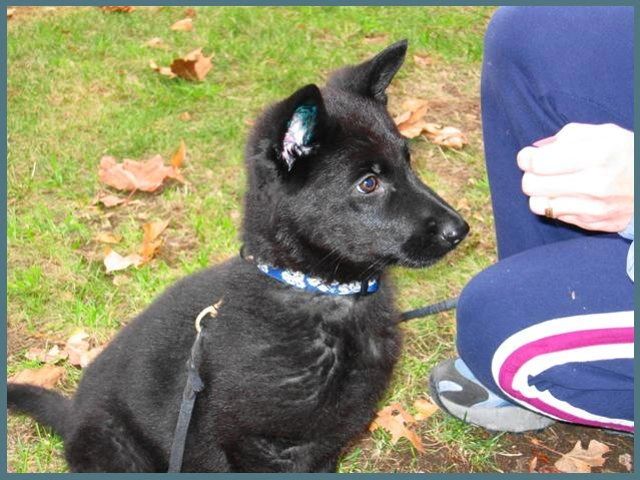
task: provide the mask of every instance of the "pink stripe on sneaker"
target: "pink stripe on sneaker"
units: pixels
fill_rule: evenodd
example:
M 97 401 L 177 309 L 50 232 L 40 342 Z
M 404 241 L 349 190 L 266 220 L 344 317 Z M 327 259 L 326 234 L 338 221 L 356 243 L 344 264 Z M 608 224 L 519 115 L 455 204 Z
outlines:
M 538 356 L 555 352 L 593 346 L 611 346 L 611 359 L 619 358 L 615 350 L 622 344 L 634 344 L 634 327 L 626 328 L 608 328 L 570 332 L 546 337 L 521 346 L 508 356 L 500 367 L 498 378 L 498 383 L 501 389 L 514 398 L 565 421 L 627 431 L 633 431 L 633 427 L 583 418 L 564 411 L 537 398 L 526 396 L 514 387 L 514 378 L 519 369 L 528 361 Z M 572 359 L 567 359 L 568 364 Z

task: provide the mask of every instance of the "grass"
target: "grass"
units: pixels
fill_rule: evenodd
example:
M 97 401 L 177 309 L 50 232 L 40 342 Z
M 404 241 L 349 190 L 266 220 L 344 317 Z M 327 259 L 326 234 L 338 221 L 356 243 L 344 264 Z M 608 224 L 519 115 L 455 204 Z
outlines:
M 9 21 L 8 130 L 8 375 L 34 365 L 23 356 L 28 348 L 63 341 L 79 327 L 104 342 L 174 280 L 237 253 L 240 204 L 244 189 L 243 150 L 248 121 L 265 105 L 310 82 L 322 83 L 330 70 L 368 57 L 396 39 L 409 38 L 409 58 L 390 88 L 390 110 L 400 114 L 405 98 L 424 98 L 432 101 L 430 120 L 462 127 L 471 142 L 462 152 L 446 151 L 422 139 L 411 142 L 417 172 L 467 217 L 474 231 L 462 247 L 440 264 L 429 270 L 394 270 L 400 308 L 405 309 L 455 295 L 474 274 L 495 261 L 488 191 L 483 165 L 478 106 L 478 84 L 483 32 L 492 9 L 453 7 L 197 7 L 194 32 L 172 32 L 168 26 L 184 17 L 184 8 L 162 7 L 140 8 L 129 14 L 106 13 L 93 8 L 25 9 Z M 421 434 L 430 447 L 427 455 L 418 455 L 404 439 L 393 446 L 383 432 L 362 439 L 342 459 L 341 472 L 492 470 L 500 441 L 439 413 L 421 425 Z M 91 204 L 100 187 L 97 175 L 99 158 L 106 153 L 119 158 L 145 159 L 159 152 L 167 159 L 183 138 L 190 154 L 184 172 L 189 186 L 170 186 L 158 194 L 135 194 L 136 204 L 107 211 Z M 406 324 L 404 352 L 384 401 L 399 401 L 409 408 L 415 399 L 425 395 L 425 380 L 432 365 L 454 353 L 455 323 L 450 313 Z M 28 419 L 17 417 L 9 420 L 8 457 L 10 470 L 17 472 L 65 472 L 61 441 Z M 141 223 L 156 219 L 170 219 L 161 256 L 147 265 L 112 276 L 104 274 L 102 247 L 92 239 L 99 231 L 111 231 L 124 236 L 116 251 L 132 252 L 142 240 Z M 214 68 L 202 84 L 162 78 L 148 67 L 149 59 L 166 66 L 175 57 L 202 46 L 206 54 L 213 54 Z M 71 392 L 81 373 L 70 367 L 61 389 Z M 169 47 L 168 51 L 144 47 L 145 42 L 159 35 Z M 432 56 L 432 65 L 420 66 L 411 57 L 416 52 Z M 183 111 L 192 114 L 190 122 L 178 119 Z

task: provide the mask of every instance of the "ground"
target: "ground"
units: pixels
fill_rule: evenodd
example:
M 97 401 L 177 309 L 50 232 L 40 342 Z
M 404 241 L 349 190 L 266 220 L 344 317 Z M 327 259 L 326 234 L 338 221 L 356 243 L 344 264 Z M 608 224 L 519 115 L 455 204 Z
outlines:
M 488 186 L 483 164 L 478 91 L 483 32 L 493 9 L 463 7 L 294 7 L 228 8 L 140 7 L 129 13 L 106 12 L 96 8 L 18 8 L 9 21 L 8 74 L 8 376 L 39 364 L 24 357 L 29 348 L 60 344 L 79 328 L 100 345 L 174 280 L 237 253 L 239 220 L 245 179 L 242 164 L 243 142 L 253 117 L 263 106 L 310 82 L 322 83 L 330 69 L 363 60 L 399 38 L 409 38 L 408 60 L 388 91 L 393 114 L 401 114 L 407 99 L 428 100 L 427 120 L 461 128 L 470 143 L 460 151 L 444 149 L 421 137 L 411 142 L 414 165 L 422 179 L 460 210 L 471 225 L 471 234 L 455 252 L 431 270 L 394 269 L 400 309 L 408 309 L 454 296 L 474 274 L 496 261 Z M 426 450 L 422 455 L 403 439 L 393 446 L 385 432 L 364 435 L 346 452 L 339 468 L 343 472 L 428 472 L 529 471 L 533 457 L 538 471 L 553 471 L 553 463 L 579 440 L 597 439 L 612 447 L 602 471 L 627 471 L 617 460 L 620 454 L 633 453 L 633 439 L 586 428 L 558 424 L 542 432 L 519 435 L 491 434 L 437 412 L 417 427 Z M 425 397 L 427 372 L 440 360 L 454 355 L 455 321 L 450 312 L 406 324 L 403 355 L 381 407 L 395 400 L 411 411 L 414 400 Z M 97 181 L 99 157 L 106 154 L 119 158 L 146 159 L 160 152 L 167 160 L 183 139 L 189 155 L 182 171 L 189 184 L 170 184 L 155 194 L 135 193 L 130 204 L 109 209 L 92 203 L 98 192 L 110 190 Z M 8 419 L 8 466 L 14 472 L 66 472 L 60 439 L 25 417 Z M 102 263 L 104 246 L 95 240 L 97 232 L 114 232 L 124 239 L 113 248 L 122 253 L 135 251 L 142 239 L 141 224 L 153 220 L 170 220 L 159 255 L 148 264 L 107 275 Z M 213 69 L 202 83 L 162 77 L 148 67 L 150 59 L 162 65 L 200 46 L 212 57 Z M 66 375 L 56 388 L 71 394 L 82 372 L 64 362 Z M 171 31 L 169 26 L 186 16 L 194 17 L 194 31 Z M 161 37 L 167 49 L 153 49 L 144 44 L 153 37 Z

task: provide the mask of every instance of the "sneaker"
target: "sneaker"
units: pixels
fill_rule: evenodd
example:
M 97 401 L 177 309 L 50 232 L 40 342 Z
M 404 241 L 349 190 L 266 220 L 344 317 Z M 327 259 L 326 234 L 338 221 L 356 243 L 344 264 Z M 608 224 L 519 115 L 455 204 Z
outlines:
M 510 432 L 516 433 L 546 428 L 555 422 L 554 420 L 505 400 L 485 388 L 477 379 L 460 358 L 446 360 L 438 364 L 432 371 L 429 378 L 429 386 L 431 397 L 442 410 L 457 418 L 474 425 L 479 426 L 491 431 Z

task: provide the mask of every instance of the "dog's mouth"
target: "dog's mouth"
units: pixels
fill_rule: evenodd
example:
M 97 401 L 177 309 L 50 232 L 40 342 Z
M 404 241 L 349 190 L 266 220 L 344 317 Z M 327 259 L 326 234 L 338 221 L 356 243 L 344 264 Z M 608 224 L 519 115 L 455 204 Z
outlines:
M 454 240 L 450 240 L 439 234 L 437 235 L 422 236 L 414 235 L 401 247 L 401 254 L 398 263 L 400 265 L 412 268 L 423 268 L 431 266 L 436 263 L 457 247 L 466 235 L 466 232 Z

